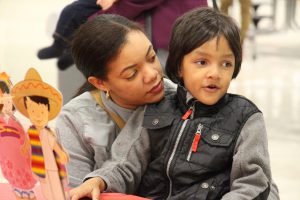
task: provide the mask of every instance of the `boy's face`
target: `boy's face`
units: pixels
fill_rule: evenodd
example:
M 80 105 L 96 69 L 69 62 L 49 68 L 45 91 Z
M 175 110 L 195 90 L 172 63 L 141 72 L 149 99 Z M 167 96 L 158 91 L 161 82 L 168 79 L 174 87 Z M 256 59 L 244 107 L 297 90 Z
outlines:
M 28 116 L 32 124 L 39 128 L 43 128 L 47 125 L 48 121 L 49 112 L 48 110 L 48 106 L 44 104 L 37 103 L 31 100 L 30 98 L 26 97 L 27 98 L 26 101 Z
M 235 66 L 235 58 L 233 53 L 229 46 L 227 41 L 223 35 L 218 38 L 216 37 L 209 41 L 208 41 L 188 54 L 184 56 L 181 68 L 179 74 L 183 81 L 186 89 L 199 101 L 207 105 L 212 105 L 218 102 L 228 90 L 231 81 Z

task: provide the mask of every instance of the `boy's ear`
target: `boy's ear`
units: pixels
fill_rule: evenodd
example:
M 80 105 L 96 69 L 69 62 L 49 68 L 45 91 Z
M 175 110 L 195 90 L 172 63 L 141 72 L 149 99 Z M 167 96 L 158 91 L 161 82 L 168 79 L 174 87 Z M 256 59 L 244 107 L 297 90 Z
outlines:
M 98 89 L 104 91 L 108 91 L 109 89 L 107 85 L 106 81 L 104 81 L 93 76 L 89 76 L 91 77 L 88 77 L 88 82 L 90 83 Z

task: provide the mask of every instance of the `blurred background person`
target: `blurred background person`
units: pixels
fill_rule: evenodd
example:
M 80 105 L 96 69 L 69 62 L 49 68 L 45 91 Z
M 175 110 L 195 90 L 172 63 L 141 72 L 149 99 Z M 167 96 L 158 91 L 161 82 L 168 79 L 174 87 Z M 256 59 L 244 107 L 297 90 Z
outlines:
M 37 55 L 39 59 L 43 59 L 58 58 L 57 65 L 59 69 L 63 70 L 73 64 L 73 59 L 69 56 L 70 52 L 69 53 L 69 48 L 71 37 L 75 30 L 77 30 L 79 26 L 87 20 L 90 15 L 102 8 L 99 6 L 101 1 L 115 1 L 113 0 L 78 0 L 69 4 L 64 8 L 60 14 L 55 30 L 53 34 L 53 38 L 54 40 L 51 46 L 43 48 L 38 51 Z M 105 2 L 104 6 L 108 6 L 109 4 Z
M 240 28 L 241 32 L 241 40 L 243 46 L 244 39 L 248 36 L 247 35 L 248 31 L 251 20 L 251 0 L 239 0 L 240 6 L 241 20 L 241 24 Z M 232 6 L 233 2 L 233 0 L 221 0 L 220 11 L 228 15 L 229 14 L 228 11 L 230 6 Z
M 158 56 L 163 66 L 166 60 L 168 53 L 168 43 L 170 36 L 172 25 L 176 18 L 187 11 L 197 7 L 207 6 L 207 0 L 184 0 L 186 1 L 178 0 L 138 0 L 140 1 L 132 0 L 83 0 L 78 0 L 65 7 L 60 16 L 55 31 L 53 35 L 54 39 L 54 43 L 49 47 L 42 49 L 38 52 L 38 57 L 41 59 L 45 59 L 58 57 L 58 61 L 57 64 L 59 69 L 64 70 L 71 66 L 74 62 L 69 50 L 69 43 L 72 35 L 79 26 L 87 20 L 90 15 L 90 19 L 97 15 L 106 14 L 117 14 L 138 22 L 144 25 L 149 38 L 158 52 Z

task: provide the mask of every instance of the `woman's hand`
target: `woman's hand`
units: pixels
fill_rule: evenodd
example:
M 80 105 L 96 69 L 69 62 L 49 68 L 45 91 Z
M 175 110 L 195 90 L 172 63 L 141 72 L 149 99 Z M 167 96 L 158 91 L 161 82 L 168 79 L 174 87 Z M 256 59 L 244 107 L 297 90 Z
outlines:
M 100 192 L 102 192 L 105 188 L 106 186 L 104 181 L 99 177 L 95 177 L 89 179 L 79 186 L 71 190 L 70 189 L 70 194 L 71 200 L 78 200 L 83 197 L 88 197 L 93 199 L 91 200 L 99 200 L 100 198 Z

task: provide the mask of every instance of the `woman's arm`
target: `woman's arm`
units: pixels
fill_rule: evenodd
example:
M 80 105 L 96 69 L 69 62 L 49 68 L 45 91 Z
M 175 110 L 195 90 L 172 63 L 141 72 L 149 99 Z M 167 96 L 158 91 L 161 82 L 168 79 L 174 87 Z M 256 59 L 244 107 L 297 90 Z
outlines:
M 144 107 L 139 107 L 130 117 L 126 123 L 126 124 L 114 142 L 111 149 L 111 159 L 107 160 L 102 166 L 102 167 L 92 172 L 85 177 L 85 182 L 78 187 L 70 191 L 70 193 L 72 200 L 76 200 L 85 196 L 92 197 L 96 199 L 100 192 L 104 191 L 126 193 L 134 193 L 139 185 L 142 176 L 148 164 L 150 157 L 150 147 L 148 134 L 144 128 L 141 127 L 144 115 Z
M 147 167 L 150 157 L 150 146 L 148 134 L 146 129 L 142 128 L 142 123 L 144 115 L 144 107 L 140 107 L 133 113 L 122 130 L 119 135 L 114 142 L 112 146 L 111 153 L 111 159 L 106 161 L 101 168 L 89 174 L 85 177 L 85 181 L 86 180 L 93 177 L 101 177 L 105 181 L 106 185 L 106 191 L 113 192 L 118 192 L 130 194 L 130 193 L 134 193 L 139 185 L 141 178 Z
M 237 141 L 233 158 L 233 161 L 231 175 L 230 192 L 223 196 L 222 200 L 243 199 L 268 199 L 269 194 L 271 189 L 273 193 L 276 193 L 276 188 L 272 187 L 271 188 L 272 182 L 268 148 L 267 135 L 264 121 L 262 113 L 256 113 L 251 116 L 247 121 L 244 126 Z
M 76 114 L 69 110 L 63 110 L 58 118 L 56 125 L 58 137 L 61 143 L 68 153 L 70 157 L 70 162 L 66 165 L 68 173 L 69 183 L 70 187 L 74 187 L 81 184 L 83 179 L 86 174 L 90 173 L 93 169 L 94 162 L 93 159 L 93 153 L 92 149 L 84 140 L 81 134 L 84 132 L 84 126 L 82 121 L 80 115 Z
M 110 149 L 112 142 L 115 138 L 118 131 L 115 124 L 105 111 L 100 108 L 89 93 L 86 93 L 65 105 L 61 112 L 56 124 L 57 130 L 61 143 L 70 156 L 70 161 L 66 166 L 68 171 L 70 186 L 75 187 L 81 184 L 84 177 L 95 169 L 100 168 L 105 160 L 107 160 L 109 155 Z

